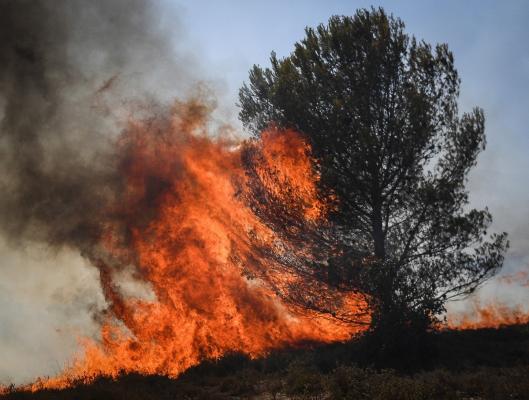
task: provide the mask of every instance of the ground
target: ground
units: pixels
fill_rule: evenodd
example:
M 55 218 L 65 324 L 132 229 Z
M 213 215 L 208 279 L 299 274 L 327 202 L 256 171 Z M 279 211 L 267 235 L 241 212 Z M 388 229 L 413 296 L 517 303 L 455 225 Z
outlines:
M 3 398 L 7 400 L 64 400 L 68 399 L 85 400 L 112 400 L 116 399 L 139 400 L 198 399 L 363 399 L 395 400 L 436 399 L 529 399 L 529 325 L 482 330 L 433 332 L 428 337 L 428 352 L 403 352 L 384 365 L 377 365 L 370 361 L 371 352 L 361 340 L 349 343 L 274 352 L 267 357 L 257 360 L 250 360 L 243 356 L 235 354 L 213 362 L 206 362 L 188 371 L 177 379 L 158 376 L 125 375 L 116 380 L 101 378 L 89 385 L 79 385 L 63 391 L 45 391 L 30 393 L 14 390 Z

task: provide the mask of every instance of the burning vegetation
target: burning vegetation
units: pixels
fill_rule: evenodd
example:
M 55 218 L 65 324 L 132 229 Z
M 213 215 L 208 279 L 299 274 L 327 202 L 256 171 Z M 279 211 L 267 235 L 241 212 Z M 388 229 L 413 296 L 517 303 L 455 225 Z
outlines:
M 3 53 L 8 61 L 0 67 L 3 101 L 0 184 L 6 195 L 0 201 L 1 232 L 15 244 L 36 242 L 78 250 L 97 269 L 107 308 L 93 312 L 101 328 L 99 338 L 80 338 L 80 352 L 60 375 L 27 385 L 28 390 L 63 388 L 75 383 L 128 373 L 174 377 L 205 360 L 216 360 L 229 353 L 242 353 L 253 359 L 280 348 L 344 342 L 367 331 L 392 339 L 393 333 L 417 325 L 422 333 L 434 326 L 448 299 L 469 294 L 500 269 L 507 244 L 506 234 L 485 235 L 492 218 L 487 210 L 467 210 L 466 176 L 484 145 L 483 113 L 479 110 L 457 117 L 458 79 L 451 54 L 444 45 L 434 51 L 403 34 L 403 24 L 381 10 L 359 11 L 354 18 L 332 18 L 328 28 L 307 31 L 308 37 L 287 60 L 272 59 L 273 71 L 254 68 L 249 86 L 241 90 L 241 119 L 254 135 L 245 141 L 228 130 L 214 130 L 213 106 L 205 96 L 190 96 L 185 101 L 132 100 L 128 81 L 145 62 L 169 51 L 162 34 L 150 28 L 151 9 L 141 0 L 130 3 L 94 1 L 86 10 L 79 2 L 60 1 L 51 6 L 44 2 L 6 1 L 0 6 Z M 370 82 L 347 69 L 360 102 L 351 102 L 346 85 L 333 75 L 311 70 L 310 58 L 319 44 L 328 51 L 324 64 L 343 50 L 325 46 L 332 35 L 341 30 L 349 35 L 367 35 L 374 40 L 354 64 L 368 63 L 376 73 Z M 474 323 L 465 316 L 449 320 L 449 327 L 462 329 L 528 322 L 527 318 L 512 319 L 503 308 L 488 307 Z M 365 110 L 366 92 L 375 93 L 382 106 L 379 116 Z M 372 64 L 386 50 L 397 61 L 395 65 Z M 89 49 L 106 56 L 85 63 L 78 56 Z M 116 17 L 120 21 L 118 41 L 106 43 L 101 37 L 112 37 Z M 336 99 L 318 98 L 336 87 L 344 89 Z M 299 99 L 284 99 L 284 92 L 299 91 Z M 83 10 L 78 26 L 72 22 L 77 7 Z M 323 103 L 334 118 L 321 117 Z M 89 31 L 95 20 L 103 33 Z M 292 102 L 306 98 L 302 108 Z M 439 165 L 427 170 L 436 158 Z M 309 75 L 322 80 L 314 84 Z M 348 112 L 343 105 L 355 104 Z
M 508 304 L 504 304 L 499 301 L 494 302 L 490 301 L 487 303 L 483 304 L 476 300 L 471 302 L 469 309 L 465 312 L 457 313 L 448 317 L 448 327 L 451 329 L 461 330 L 472 329 L 499 328 L 511 325 L 520 325 L 529 324 L 529 314 L 525 308 L 519 305 L 515 306 Z
M 245 201 L 249 183 L 242 160 L 244 151 L 260 149 L 265 164 L 253 167 L 281 171 L 281 181 L 296 189 L 297 204 L 290 205 L 278 182 L 268 182 L 266 191 L 281 199 L 283 207 L 296 208 L 311 223 L 322 223 L 326 207 L 316 197 L 317 174 L 313 170 L 310 148 L 300 134 L 270 129 L 260 142 L 242 142 L 220 136 L 213 139 L 206 131 L 209 113 L 207 104 L 196 101 L 175 104 L 165 114 L 139 121 L 131 120 L 116 142 L 117 167 L 120 178 L 108 204 L 101 203 L 101 215 L 105 216 L 87 256 L 100 272 L 101 285 L 109 307 L 101 317 L 101 341 L 82 339 L 83 351 L 61 375 L 31 384 L 31 390 L 66 387 L 70 382 L 91 380 L 100 375 L 115 377 L 122 373 L 160 374 L 174 377 L 205 359 L 217 359 L 227 353 L 240 352 L 256 358 L 275 348 L 347 340 L 368 327 L 369 317 L 365 300 L 360 294 L 336 295 L 333 305 L 336 311 L 359 316 L 357 324 L 346 323 L 328 315 L 285 303 L 279 293 L 301 280 L 262 258 L 254 243 L 273 248 L 289 248 L 284 238 L 280 238 L 255 215 Z M 123 270 L 130 270 L 129 275 L 137 284 L 136 293 L 127 293 L 122 286 Z M 319 287 L 323 291 L 332 292 L 331 288 Z

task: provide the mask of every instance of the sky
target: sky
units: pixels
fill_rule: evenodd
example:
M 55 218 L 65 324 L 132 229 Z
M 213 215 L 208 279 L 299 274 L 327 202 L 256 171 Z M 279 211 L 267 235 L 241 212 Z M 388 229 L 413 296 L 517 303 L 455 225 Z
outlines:
M 477 168 L 471 174 L 469 183 L 472 205 L 488 206 L 494 218 L 494 229 L 509 232 L 511 244 L 502 274 L 529 270 L 529 190 L 528 182 L 529 164 L 529 94 L 529 1 L 388 1 L 376 2 L 354 1 L 249 1 L 159 0 L 160 24 L 179 26 L 171 37 L 178 63 L 188 63 L 196 69 L 195 74 L 215 91 L 218 97 L 220 117 L 240 129 L 237 119 L 237 93 L 253 64 L 268 66 L 269 53 L 274 50 L 279 57 L 288 55 L 296 41 L 302 39 L 304 27 L 326 22 L 331 15 L 351 15 L 359 7 L 381 6 L 405 22 L 407 32 L 430 43 L 447 42 L 453 52 L 462 82 L 459 110 L 466 111 L 475 106 L 483 107 L 486 116 L 487 150 L 480 156 Z M 0 382 L 24 382 L 37 376 L 57 373 L 77 348 L 75 337 L 78 332 L 95 332 L 96 326 L 87 310 L 102 307 L 103 300 L 97 281 L 97 273 L 79 255 L 66 250 L 52 250 L 44 246 L 12 249 L 0 236 Z M 493 280 L 479 292 L 478 296 L 516 303 L 528 302 L 529 295 L 527 287 L 509 285 Z M 42 273 L 44 263 L 46 272 L 45 280 Z
M 252 64 L 269 66 L 270 51 L 275 51 L 279 57 L 288 55 L 292 51 L 294 43 L 303 38 L 304 28 L 324 23 L 333 15 L 351 15 L 357 8 L 379 6 L 406 22 L 406 32 L 430 43 L 447 43 L 454 54 L 456 66 L 461 78 L 460 112 L 468 111 L 477 106 L 484 108 L 486 119 L 487 149 L 480 156 L 477 168 L 471 173 L 469 185 L 473 206 L 488 206 L 495 218 L 494 227 L 499 231 L 509 231 L 511 241 L 511 252 L 506 268 L 516 268 L 529 261 L 529 229 L 526 222 L 529 218 L 529 188 L 527 184 L 529 167 L 529 129 L 527 113 L 529 109 L 529 25 L 529 3 L 525 1 L 383 1 L 379 2 L 359 1 L 244 1 L 230 1 L 214 2 L 197 0 L 192 2 L 180 1 L 166 1 L 167 6 L 179 12 L 189 44 L 195 49 L 208 78 L 214 81 L 233 123 L 237 124 L 237 108 L 238 90 L 247 77 Z
M 529 270 L 529 120 L 529 24 L 529 2 L 523 0 L 499 1 L 458 0 L 440 1 L 431 0 L 421 1 L 304 1 L 300 0 L 259 2 L 255 1 L 167 1 L 166 6 L 180 14 L 188 44 L 194 48 L 207 77 L 212 80 L 225 107 L 226 116 L 237 126 L 237 108 L 238 90 L 246 79 L 251 65 L 269 66 L 270 51 L 275 51 L 279 57 L 286 56 L 293 50 L 293 44 L 303 38 L 305 26 L 313 27 L 326 22 L 333 15 L 352 15 L 357 8 L 381 7 L 404 21 L 408 33 L 431 44 L 447 43 L 454 54 L 456 66 L 461 78 L 460 112 L 470 111 L 475 105 L 484 109 L 486 118 L 487 149 L 479 156 L 478 165 L 470 175 L 469 184 L 471 204 L 476 207 L 488 207 L 494 217 L 493 230 L 509 232 L 511 246 L 503 270 L 505 274 L 520 270 Z M 525 299 L 527 288 L 501 288 L 494 281 L 481 291 L 484 294 L 508 298 Z

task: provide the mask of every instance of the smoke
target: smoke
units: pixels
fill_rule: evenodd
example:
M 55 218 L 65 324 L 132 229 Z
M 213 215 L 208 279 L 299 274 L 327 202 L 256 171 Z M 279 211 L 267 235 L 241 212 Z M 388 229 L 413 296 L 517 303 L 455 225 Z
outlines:
M 239 198 L 245 175 L 241 159 L 241 142 L 230 137 L 233 132 L 217 123 L 212 113 L 216 104 L 195 91 L 197 67 L 187 52 L 170 39 L 179 33 L 164 27 L 164 18 L 146 1 L 64 0 L 56 1 L 4 1 L 0 5 L 0 118 L 0 243 L 0 252 L 12 286 L 0 300 L 6 311 L 0 316 L 7 326 L 0 333 L 0 344 L 19 344 L 7 351 L 6 363 L 22 358 L 36 368 L 23 369 L 21 360 L 0 369 L 0 383 L 20 383 L 39 375 L 58 375 L 46 385 L 66 385 L 70 379 L 105 374 L 113 376 L 122 371 L 176 375 L 205 358 L 216 358 L 230 351 L 241 351 L 256 357 L 277 346 L 305 342 L 328 342 L 347 339 L 368 325 L 350 326 L 300 310 L 290 313 L 264 283 L 241 273 L 246 266 L 260 266 L 249 239 L 254 235 L 271 239 L 271 235 Z M 306 163 L 290 162 L 292 176 L 314 183 L 309 158 Z M 364 307 L 364 298 L 352 296 L 343 305 L 349 309 Z M 287 160 L 293 153 L 286 141 L 273 151 Z M 82 335 L 79 354 L 71 356 L 76 347 L 71 338 Z M 22 348 L 39 346 L 37 359 Z M 273 281 L 286 282 L 276 274 Z M 34 258 L 27 263 L 20 258 Z
M 189 56 L 174 57 L 176 44 L 171 42 L 179 21 L 171 21 L 172 33 L 149 2 L 140 0 L 126 1 L 44 1 L 8 0 L 0 2 L 0 133 L 0 228 L 11 243 L 27 240 L 45 241 L 55 246 L 68 245 L 86 250 L 99 235 L 100 223 L 104 218 L 102 206 L 111 200 L 118 185 L 111 143 L 119 131 L 119 125 L 132 110 L 138 111 L 148 98 L 151 107 L 190 87 L 192 63 Z
M 139 0 L 90 1 L 78 0 L 2 0 L 0 5 L 0 270 L 3 276 L 0 299 L 0 353 L 5 356 L 0 366 L 0 381 L 19 383 L 34 378 L 37 374 L 58 373 L 76 348 L 75 336 L 95 334 L 98 325 L 91 316 L 105 308 L 97 270 L 87 271 L 87 263 L 78 254 L 92 258 L 110 204 L 120 192 L 115 141 L 128 118 L 143 111 L 161 109 L 173 96 L 188 93 L 194 87 L 197 68 L 193 53 L 185 48 L 179 21 L 176 15 L 161 15 L 151 2 Z
M 100 327 L 92 317 L 105 308 L 105 303 L 98 280 L 97 271 L 75 252 L 65 250 L 57 252 L 43 246 L 33 246 L 27 249 L 14 251 L 6 246 L 0 238 L 0 246 L 2 279 L 0 281 L 0 353 L 2 357 L 0 364 L 0 384 L 21 383 L 29 381 L 40 375 L 55 374 L 59 373 L 78 348 L 77 338 L 81 335 L 96 337 Z

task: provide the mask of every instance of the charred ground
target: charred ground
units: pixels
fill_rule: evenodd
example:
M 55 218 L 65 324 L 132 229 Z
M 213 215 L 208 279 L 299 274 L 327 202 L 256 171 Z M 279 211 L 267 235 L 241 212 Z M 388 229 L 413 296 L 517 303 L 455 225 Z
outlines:
M 87 385 L 81 383 L 63 391 L 47 390 L 31 393 L 14 390 L 4 396 L 5 400 L 92 399 L 234 399 L 242 398 L 269 399 L 291 398 L 304 399 L 484 399 L 529 399 L 529 324 L 492 329 L 435 332 L 427 336 L 430 352 L 408 352 L 403 348 L 401 353 L 383 363 L 373 363 L 371 344 L 363 340 L 342 344 L 275 352 L 264 358 L 253 360 L 238 354 L 229 355 L 216 362 L 205 362 L 187 371 L 177 379 L 171 379 L 163 376 L 128 374 L 114 380 L 102 377 Z

